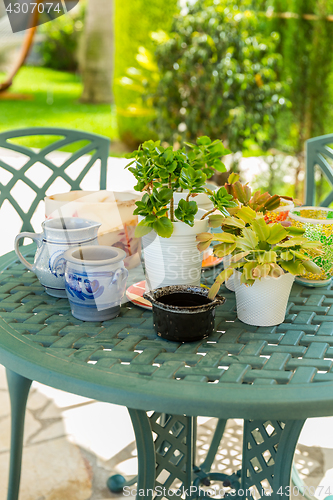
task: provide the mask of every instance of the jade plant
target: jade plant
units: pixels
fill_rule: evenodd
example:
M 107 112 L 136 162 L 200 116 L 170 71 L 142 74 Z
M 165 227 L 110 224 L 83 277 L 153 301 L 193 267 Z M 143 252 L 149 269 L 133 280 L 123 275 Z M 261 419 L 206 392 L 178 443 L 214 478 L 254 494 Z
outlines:
M 202 233 L 197 236 L 199 250 L 203 251 L 214 241 L 219 242 L 214 247 L 214 254 L 218 257 L 223 257 L 232 254 L 230 266 L 219 274 L 211 288 L 208 296 L 211 300 L 216 296 L 222 283 L 229 279 L 235 269 L 242 273 L 240 282 L 252 286 L 256 280 L 267 277 L 277 278 L 286 272 L 296 275 L 303 275 L 306 271 L 316 274 L 320 274 L 321 270 L 311 259 L 307 252 L 311 251 L 312 256 L 323 254 L 320 241 L 311 241 L 304 236 L 304 229 L 295 227 L 283 227 L 280 223 L 266 224 L 262 213 L 258 213 L 249 207 L 242 207 L 236 215 L 224 218 L 224 227 L 235 228 L 234 232 L 223 232 L 218 234 Z
M 207 136 L 197 138 L 196 144 L 187 143 L 185 148 L 174 150 L 172 146 L 163 147 L 159 141 L 145 141 L 139 149 L 126 156 L 133 159 L 127 166 L 134 175 L 137 181 L 135 190 L 144 192 L 142 199 L 136 203 L 137 207 L 133 214 L 143 216 L 136 229 L 136 236 L 140 237 L 153 230 L 161 237 L 170 237 L 173 231 L 173 222 L 181 221 L 190 226 L 194 226 L 194 220 L 198 210 L 197 204 L 193 198 L 200 193 L 206 193 L 214 205 L 214 209 L 206 213 L 202 218 L 207 216 L 213 211 L 218 210 L 228 216 L 227 208 L 237 207 L 237 204 L 224 186 L 214 193 L 205 187 L 207 179 L 212 176 L 215 170 L 222 172 L 227 171 L 220 158 L 231 152 L 225 148 L 220 140 L 211 141 Z M 174 193 L 186 191 L 186 198 L 180 200 L 176 208 L 173 197 Z

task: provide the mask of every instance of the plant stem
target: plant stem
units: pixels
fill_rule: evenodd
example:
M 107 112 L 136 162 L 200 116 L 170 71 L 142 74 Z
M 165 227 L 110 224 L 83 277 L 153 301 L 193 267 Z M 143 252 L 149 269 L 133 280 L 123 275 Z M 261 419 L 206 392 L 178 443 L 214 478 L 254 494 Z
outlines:
M 186 202 L 188 202 L 191 195 L 191 192 L 189 192 L 186 198 Z
M 174 204 L 173 195 L 170 201 L 170 219 L 173 223 L 174 221 Z M 171 190 L 172 189 L 171 176 L 171 174 L 169 174 L 169 179 L 168 186 Z
M 213 208 L 213 209 L 207 212 L 202 216 L 200 220 L 202 220 L 212 213 L 217 209 L 215 208 Z

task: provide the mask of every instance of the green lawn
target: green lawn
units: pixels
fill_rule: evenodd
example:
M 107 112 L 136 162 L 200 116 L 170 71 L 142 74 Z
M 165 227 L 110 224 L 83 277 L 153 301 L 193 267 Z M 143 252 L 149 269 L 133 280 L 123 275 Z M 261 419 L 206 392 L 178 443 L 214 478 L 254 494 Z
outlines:
M 79 129 L 104 135 L 112 139 L 118 139 L 115 112 L 115 107 L 108 105 L 95 105 L 81 104 L 79 100 L 82 90 L 82 85 L 78 76 L 73 74 L 43 68 L 25 67 L 20 70 L 9 92 L 15 94 L 23 94 L 32 100 L 14 100 L 0 99 L 0 132 L 15 129 L 40 126 L 47 127 L 61 127 Z M 37 142 L 28 138 L 21 141 L 22 144 L 39 148 L 44 146 L 51 140 L 46 138 L 42 139 Z M 4 75 L 0 74 L 0 82 Z

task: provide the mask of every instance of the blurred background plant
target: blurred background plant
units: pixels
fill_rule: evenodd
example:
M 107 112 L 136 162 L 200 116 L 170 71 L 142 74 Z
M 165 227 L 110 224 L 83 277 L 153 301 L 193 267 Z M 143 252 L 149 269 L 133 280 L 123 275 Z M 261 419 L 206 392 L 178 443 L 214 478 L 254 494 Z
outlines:
M 328 15 L 333 13 L 333 0 L 326 0 L 267 0 L 262 3 L 269 15 L 265 20 L 266 32 L 276 31 L 280 32 L 279 51 L 283 58 L 283 65 L 279 76 L 287 83 L 289 90 L 288 96 L 292 105 L 279 116 L 276 127 L 276 147 L 281 150 L 294 156 L 296 160 L 292 182 L 294 186 L 294 197 L 303 199 L 304 161 L 304 142 L 309 138 L 332 132 L 333 110 L 332 106 L 333 86 L 333 54 L 331 49 L 333 36 L 333 22 L 329 21 Z M 317 200 L 326 191 L 330 189 L 322 174 L 317 173 Z
M 127 72 L 127 68 L 135 68 L 151 70 L 154 63 L 149 56 L 149 51 L 154 52 L 154 43 L 149 34 L 160 30 L 169 31 L 172 23 L 173 15 L 179 12 L 178 0 L 170 0 L 166 2 L 159 0 L 133 0 L 130 5 L 122 0 L 115 0 L 115 43 L 114 78 L 114 96 L 117 109 L 117 120 L 120 139 L 132 149 L 136 148 L 140 143 L 147 139 L 155 139 L 157 134 L 153 134 L 149 126 L 151 115 L 143 113 L 132 114 L 128 108 L 134 103 L 141 108 L 142 96 L 146 94 L 145 80 L 141 81 L 142 91 L 134 88 L 131 82 L 122 84 L 118 81 L 124 77 L 131 79 Z M 140 47 L 145 47 L 145 52 L 138 52 Z
M 40 27 L 40 32 L 43 36 L 43 41 L 36 47 L 41 57 L 43 66 L 52 69 L 73 72 L 78 69 L 78 50 L 80 37 L 82 33 L 84 25 L 83 23 L 85 15 L 85 2 L 79 4 L 79 7 L 65 16 L 61 16 L 45 24 Z
M 307 138 L 332 132 L 333 106 L 333 53 L 331 46 L 333 31 L 333 0 L 192 0 L 186 7 L 185 0 L 172 0 L 166 4 L 160 0 L 133 0 L 130 6 L 119 0 L 81 0 L 80 9 L 40 27 L 37 42 L 43 41 L 40 51 L 45 66 L 77 73 L 77 85 L 85 84 L 80 100 L 92 107 L 94 103 L 108 103 L 109 115 L 105 122 L 105 130 L 112 130 L 113 144 L 119 144 L 119 154 L 127 148 L 135 149 L 144 140 L 152 139 L 176 145 L 184 140 L 193 141 L 198 135 L 209 135 L 214 139 L 220 139 L 235 152 L 232 162 L 225 162 L 230 170 L 239 171 L 244 182 L 250 181 L 253 187 L 302 199 L 304 175 L 304 143 Z M 71 100 L 70 112 L 60 114 L 55 95 L 49 84 L 50 75 L 35 68 L 36 80 L 29 74 L 29 85 L 25 85 L 24 78 L 15 79 L 18 89 L 54 113 L 60 121 L 71 125 L 74 108 L 81 109 L 79 99 Z M 2 114 L 10 118 L 1 128 L 6 130 L 6 123 L 15 123 L 15 114 L 20 105 L 1 101 Z M 324 196 L 331 188 L 319 170 L 316 175 L 317 199 Z M 90 113 L 85 119 L 91 129 L 104 127 L 99 114 Z M 77 49 L 83 40 L 85 47 L 82 55 L 83 63 L 77 71 Z M 24 126 L 24 113 L 19 111 L 16 122 Z M 91 40 L 97 37 L 98 44 L 94 49 Z M 59 72 L 59 79 L 67 77 Z M 86 4 L 85 14 L 81 8 Z
M 232 150 L 266 151 L 271 145 L 274 138 L 272 128 L 276 115 L 286 104 L 286 86 L 278 77 L 278 72 L 282 66 L 282 57 L 277 51 L 279 36 L 277 32 L 273 32 L 268 36 L 262 33 L 260 20 L 253 11 L 247 9 L 247 2 L 240 3 L 236 0 L 221 0 L 211 5 L 205 0 L 200 0 L 188 8 L 188 14 L 175 19 L 169 40 L 157 47 L 156 55 L 161 77 L 154 100 L 156 112 L 155 126 L 161 139 L 171 142 L 179 142 L 183 140 L 192 140 L 204 131 L 213 138 L 224 138 Z

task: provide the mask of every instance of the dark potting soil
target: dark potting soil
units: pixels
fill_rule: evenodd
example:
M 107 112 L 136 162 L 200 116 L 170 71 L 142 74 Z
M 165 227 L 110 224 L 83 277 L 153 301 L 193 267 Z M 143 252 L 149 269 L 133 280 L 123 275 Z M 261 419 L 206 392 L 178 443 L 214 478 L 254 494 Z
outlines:
M 161 296 L 156 300 L 164 304 L 169 305 L 181 307 L 188 307 L 199 306 L 207 304 L 211 302 L 211 300 L 204 296 L 198 294 L 188 293 L 174 293 L 170 294 Z

